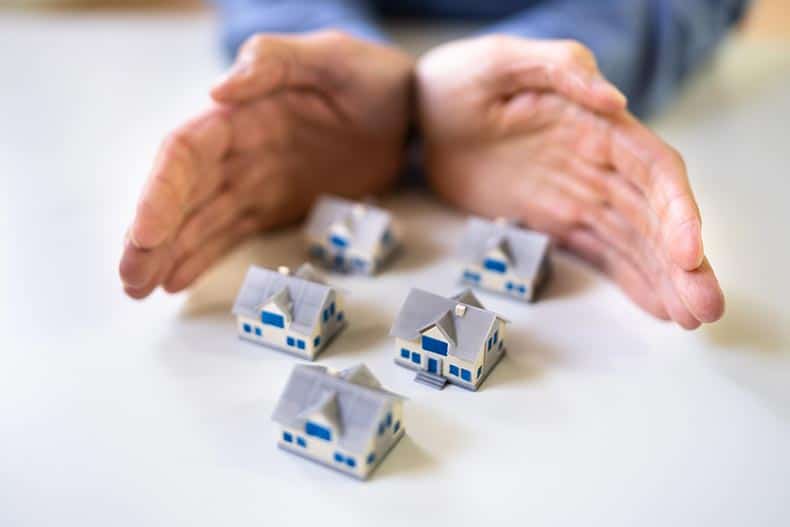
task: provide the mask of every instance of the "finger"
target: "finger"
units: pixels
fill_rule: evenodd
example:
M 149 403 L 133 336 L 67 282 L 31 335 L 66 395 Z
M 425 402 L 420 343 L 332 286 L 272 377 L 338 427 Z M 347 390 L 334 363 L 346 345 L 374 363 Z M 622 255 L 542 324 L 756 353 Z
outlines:
M 217 195 L 214 199 L 192 215 L 186 222 L 174 241 L 174 259 L 179 262 L 199 248 L 204 241 L 209 239 L 229 226 L 243 213 L 244 209 L 240 198 L 232 187 L 228 187 Z
M 164 289 L 171 293 L 180 291 L 192 284 L 195 279 L 226 253 L 248 236 L 259 229 L 260 223 L 255 217 L 246 217 L 238 222 L 233 226 L 218 234 L 182 263 L 178 264 L 164 281 Z
M 680 155 L 632 117 L 628 116 L 620 120 L 612 131 L 612 161 L 618 172 L 635 184 L 645 195 L 658 220 L 661 241 L 661 245 L 675 264 L 686 270 L 693 270 L 700 266 L 704 257 L 704 252 L 701 233 L 701 217 L 689 183 L 685 165 Z
M 161 281 L 164 275 L 172 265 L 173 261 L 169 244 L 163 245 L 153 249 L 147 250 L 137 248 L 127 239 L 119 267 L 119 273 L 126 293 L 132 298 L 140 299 L 149 295 Z
M 326 61 L 327 46 L 314 45 L 314 40 L 280 35 L 258 34 L 247 40 L 239 52 L 236 62 L 229 72 L 219 80 L 211 90 L 211 95 L 215 100 L 227 103 L 240 103 L 284 89 L 315 88 L 329 89 L 336 84 L 337 75 Z
M 505 96 L 528 90 L 554 91 L 574 102 L 597 112 L 612 113 L 623 111 L 627 104 L 627 99 L 618 89 L 604 78 L 598 70 L 592 53 L 582 45 L 573 41 L 535 41 L 523 39 L 514 39 L 513 52 L 502 56 L 507 61 L 493 64 L 496 70 L 492 76 L 496 91 Z
M 135 218 L 129 232 L 132 243 L 138 248 L 149 249 L 156 247 L 172 237 L 179 227 L 190 205 L 194 190 L 202 179 L 216 179 L 215 171 L 219 170 L 217 162 L 229 148 L 230 129 L 222 112 L 218 110 L 208 112 L 185 125 L 174 133 L 164 142 L 139 201 Z
M 717 321 L 723 316 L 725 308 L 725 301 L 723 293 L 708 260 L 704 259 L 702 264 L 696 269 L 692 271 L 686 271 L 677 267 L 671 270 L 671 278 L 677 290 L 681 292 L 681 299 L 686 307 L 696 319 L 702 322 L 709 323 Z
M 669 315 L 659 297 L 655 294 L 654 289 L 637 268 L 619 254 L 610 246 L 603 241 L 590 229 L 578 228 L 569 232 L 560 242 L 564 246 L 575 252 L 603 271 L 622 289 L 631 300 L 647 312 L 660 319 L 667 320 Z

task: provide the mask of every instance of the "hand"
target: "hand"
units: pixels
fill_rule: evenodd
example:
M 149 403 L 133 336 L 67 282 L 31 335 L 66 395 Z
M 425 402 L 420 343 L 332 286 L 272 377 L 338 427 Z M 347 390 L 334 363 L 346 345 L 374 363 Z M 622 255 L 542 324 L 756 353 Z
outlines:
M 168 292 L 181 291 L 228 250 L 253 233 L 295 221 L 304 215 L 314 198 L 323 191 L 355 198 L 382 191 L 394 182 L 402 161 L 409 114 L 409 95 L 413 65 L 410 58 L 394 49 L 357 40 L 336 32 L 324 32 L 303 36 L 255 36 L 246 42 L 232 70 L 210 91 L 215 102 L 210 108 L 172 133 L 164 142 L 138 204 L 136 215 L 130 228 L 119 269 L 126 293 L 135 298 L 146 297 L 161 283 Z
M 626 112 L 626 98 L 600 75 L 592 53 L 578 43 L 567 41 L 534 41 L 500 35 L 454 42 L 435 49 L 419 60 L 417 71 L 419 117 L 425 140 L 426 166 L 432 186 L 445 200 L 479 215 L 519 218 L 532 228 L 550 233 L 559 243 L 601 268 L 640 306 L 660 319 L 670 318 L 689 330 L 722 317 L 724 306 L 723 294 L 703 251 L 700 216 L 681 156 Z

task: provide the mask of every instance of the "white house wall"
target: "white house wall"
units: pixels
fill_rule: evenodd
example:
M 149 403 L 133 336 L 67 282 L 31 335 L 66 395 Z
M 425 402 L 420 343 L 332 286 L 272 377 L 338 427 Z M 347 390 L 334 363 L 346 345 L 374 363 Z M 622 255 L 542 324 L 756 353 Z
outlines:
M 368 466 L 366 462 L 367 453 L 351 452 L 339 447 L 335 433 L 331 442 L 312 436 L 308 436 L 303 429 L 299 430 L 287 427 L 280 427 L 277 439 L 278 445 L 286 449 L 318 461 L 337 469 L 364 479 L 374 465 Z M 345 462 L 341 463 L 334 460 L 335 452 L 340 452 L 344 457 L 352 457 L 355 462 L 355 467 L 349 467 Z M 293 442 L 286 442 L 284 438 L 284 432 L 292 433 Z M 299 446 L 296 440 L 300 437 L 305 441 L 306 447 Z
M 528 299 L 532 298 L 535 277 L 527 280 L 517 276 L 510 270 L 510 265 L 504 274 L 490 271 L 484 268 L 480 265 L 469 264 L 465 264 L 462 270 L 472 272 L 480 275 L 480 282 L 474 282 L 466 279 L 465 282 L 477 284 L 482 288 L 506 294 L 514 297 Z M 508 281 L 516 285 L 523 285 L 527 288 L 524 295 L 510 292 L 505 288 Z

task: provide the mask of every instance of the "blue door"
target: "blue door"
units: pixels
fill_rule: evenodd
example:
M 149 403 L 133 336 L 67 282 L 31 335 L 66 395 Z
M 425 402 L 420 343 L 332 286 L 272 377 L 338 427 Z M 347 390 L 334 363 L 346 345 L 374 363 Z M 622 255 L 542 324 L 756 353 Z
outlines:
M 439 362 L 438 360 L 433 358 L 429 358 L 428 361 L 427 369 L 429 373 L 438 374 L 439 372 Z

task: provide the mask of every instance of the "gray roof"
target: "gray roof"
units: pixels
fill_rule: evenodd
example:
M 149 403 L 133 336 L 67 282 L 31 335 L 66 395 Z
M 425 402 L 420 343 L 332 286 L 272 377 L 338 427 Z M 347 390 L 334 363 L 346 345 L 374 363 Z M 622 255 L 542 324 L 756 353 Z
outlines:
M 467 289 L 454 296 L 447 298 L 420 289 L 412 288 L 390 330 L 390 336 L 411 340 L 415 339 L 425 330 L 435 325 L 447 336 L 450 343 L 448 353 L 467 361 L 474 361 L 487 339 L 490 329 L 496 319 L 506 320 L 495 313 L 484 309 L 473 293 Z M 459 316 L 454 310 L 459 303 L 466 306 L 465 314 Z
M 385 409 L 389 404 L 400 397 L 382 389 L 378 381 L 363 364 L 333 374 L 325 366 L 311 365 L 299 365 L 295 366 L 275 409 L 272 419 L 281 425 L 298 429 L 303 429 L 307 419 L 316 412 L 333 424 L 338 433 L 338 442 L 343 449 L 354 452 L 360 452 L 377 432 L 378 425 Z
M 457 258 L 465 263 L 481 264 L 490 250 L 495 247 L 500 249 L 505 254 L 510 268 L 516 276 L 529 280 L 536 276 L 548 252 L 550 244 L 550 237 L 545 234 L 518 227 L 514 222 L 499 222 L 473 217 L 467 220 L 462 238 L 456 252 Z
M 341 225 L 348 231 L 351 247 L 364 253 L 372 251 L 392 222 L 392 216 L 387 210 L 364 203 L 354 202 L 340 197 L 324 195 L 317 200 L 307 220 L 305 230 L 308 236 L 315 238 L 325 238 L 333 225 L 337 224 Z
M 283 274 L 277 271 L 251 266 L 246 275 L 232 310 L 233 314 L 254 318 L 258 317 L 261 306 L 271 301 L 275 302 L 282 310 L 291 314 L 292 320 L 290 329 L 298 333 L 309 336 L 318 322 L 324 305 L 333 288 L 324 283 L 312 281 L 319 278 L 308 264 L 304 264 L 293 274 Z

